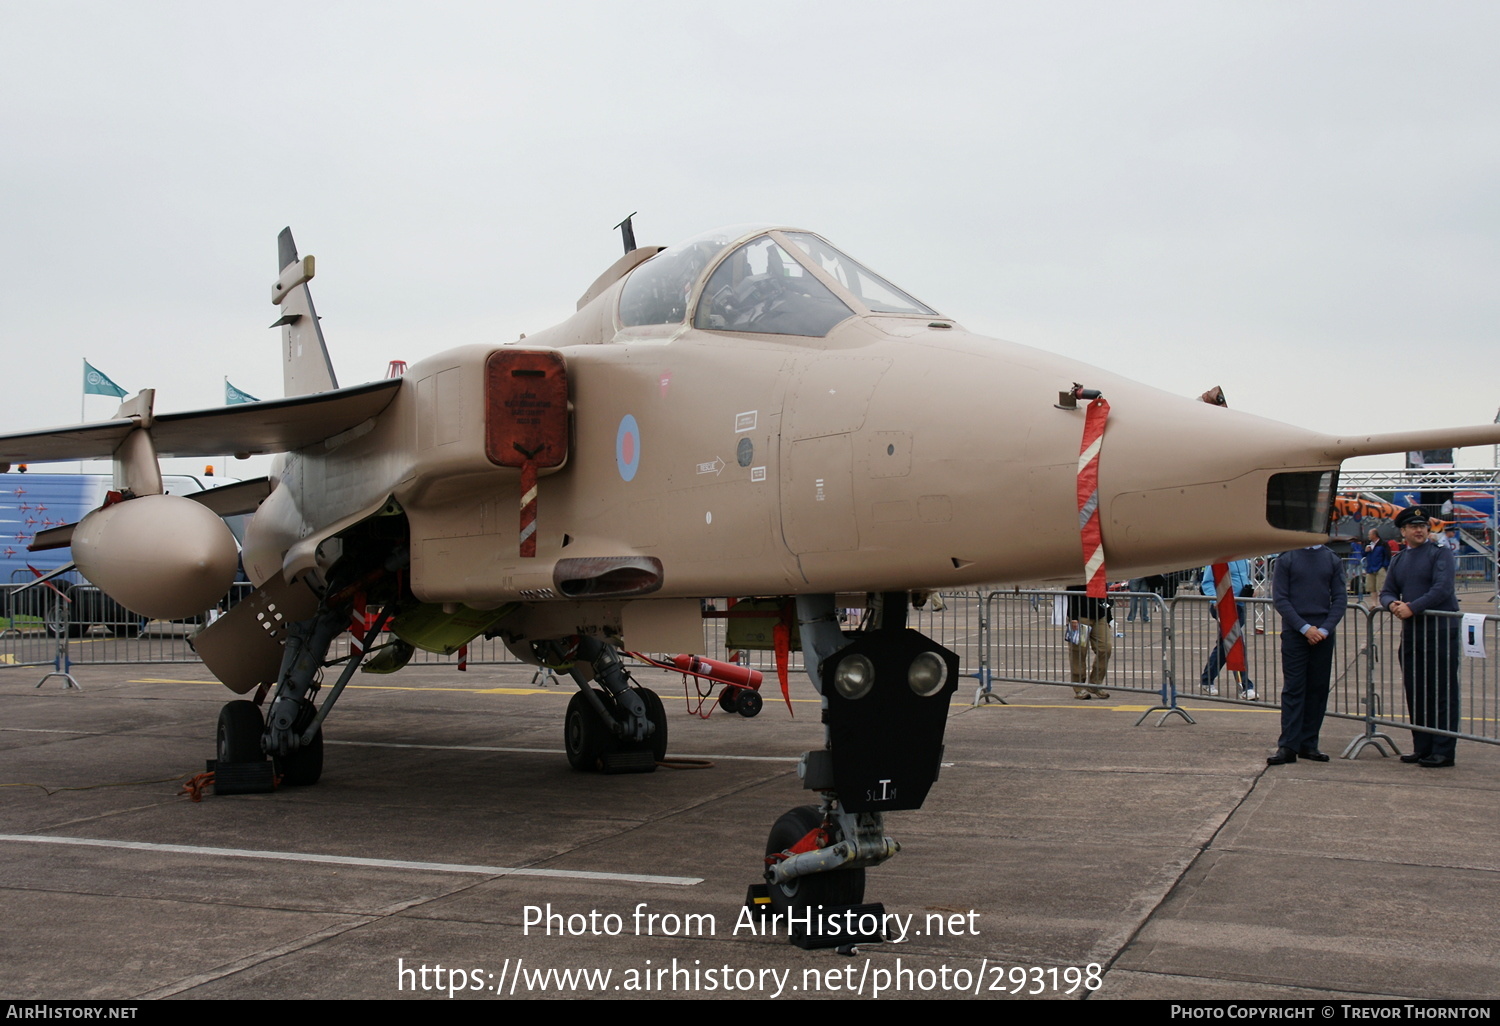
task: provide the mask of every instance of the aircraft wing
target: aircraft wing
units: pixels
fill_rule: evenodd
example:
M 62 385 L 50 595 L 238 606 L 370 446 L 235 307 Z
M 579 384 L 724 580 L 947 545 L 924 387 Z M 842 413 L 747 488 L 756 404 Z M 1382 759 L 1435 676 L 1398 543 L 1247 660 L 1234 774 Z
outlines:
M 183 457 L 279 453 L 308 447 L 353 427 L 381 412 L 390 403 L 401 383 L 400 377 L 314 394 L 186 412 L 155 415 L 151 430 L 157 455 Z M 111 457 L 137 421 L 130 417 L 95 423 L 69 426 L 0 437 L 0 463 L 24 463 Z
M 270 478 L 260 477 L 189 494 L 185 497 L 197 502 L 206 507 L 219 516 L 224 517 L 253 513 L 271 492 Z
M 260 477 L 183 496 L 199 503 L 221 517 L 249 514 L 254 512 L 271 491 L 270 478 Z M 27 551 L 43 551 L 70 546 L 77 523 L 70 523 L 36 532 Z

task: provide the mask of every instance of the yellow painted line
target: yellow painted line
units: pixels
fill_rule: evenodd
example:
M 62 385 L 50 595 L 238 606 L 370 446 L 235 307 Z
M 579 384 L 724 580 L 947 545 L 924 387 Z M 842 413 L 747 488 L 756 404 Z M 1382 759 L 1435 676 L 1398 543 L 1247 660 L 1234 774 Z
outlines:
M 13 655 L 7 653 L 5 654 L 0 654 L 0 663 L 12 664 L 16 664 L 17 661 Z
M 571 698 L 577 689 L 559 687 L 543 688 L 521 687 L 468 688 L 464 687 L 376 685 L 351 685 L 347 689 L 417 692 L 446 692 L 482 695 L 551 695 Z M 161 678 L 132 678 L 127 683 L 158 684 L 196 684 L 215 685 L 221 683 L 215 680 L 196 680 Z M 821 704 L 821 699 L 792 699 L 793 704 Z M 782 699 L 778 696 L 773 697 L 776 704 L 782 704 Z M 770 693 L 763 692 L 768 702 L 772 700 Z

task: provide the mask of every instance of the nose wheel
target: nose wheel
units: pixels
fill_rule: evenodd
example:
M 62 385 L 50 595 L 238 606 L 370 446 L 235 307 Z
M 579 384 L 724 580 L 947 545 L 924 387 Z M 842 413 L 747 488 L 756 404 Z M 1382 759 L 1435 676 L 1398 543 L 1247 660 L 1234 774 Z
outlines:
M 768 875 L 768 891 L 772 911 L 784 914 L 796 912 L 801 917 L 807 909 L 860 904 L 864 900 L 865 882 L 865 869 L 856 868 L 817 873 L 780 882 Z M 798 845 L 811 833 L 822 828 L 822 817 L 817 807 L 808 805 L 791 809 L 777 820 L 771 829 L 766 846 L 766 857 L 778 856 Z M 829 838 L 829 843 L 835 843 L 835 839 Z

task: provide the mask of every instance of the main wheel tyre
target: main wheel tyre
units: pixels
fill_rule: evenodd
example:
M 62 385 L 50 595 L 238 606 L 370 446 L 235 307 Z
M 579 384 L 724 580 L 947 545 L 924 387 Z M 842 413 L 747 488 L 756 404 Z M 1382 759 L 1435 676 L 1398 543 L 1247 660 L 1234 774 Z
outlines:
M 323 731 L 319 726 L 311 743 L 286 756 L 274 757 L 275 771 L 280 778 L 282 786 L 309 786 L 317 783 L 320 778 L 323 765 Z
M 582 771 L 593 771 L 599 768 L 599 761 L 608 749 L 612 736 L 607 727 L 600 719 L 585 694 L 581 690 L 574 693 L 569 703 L 565 720 L 565 747 L 569 763 L 574 769 Z M 601 700 L 605 700 L 603 694 L 596 691 Z
M 764 701 L 759 692 L 747 690 L 740 695 L 737 704 L 736 710 L 743 718 L 754 718 L 763 708 Z
M 639 686 L 636 690 L 646 708 L 648 718 L 653 726 L 653 733 L 646 743 L 650 745 L 655 761 L 660 762 L 665 758 L 668 744 L 668 724 L 664 705 L 660 697 L 652 690 Z
M 216 757 L 219 762 L 228 763 L 264 762 L 265 756 L 261 745 L 264 723 L 259 709 L 252 701 L 232 701 L 223 706 L 218 719 Z
M 799 877 L 785 883 L 769 883 L 769 895 L 773 912 L 785 913 L 809 907 L 859 904 L 864 900 L 865 872 L 863 868 L 836 870 Z M 816 806 L 796 807 L 780 817 L 772 827 L 766 846 L 766 855 L 777 854 L 793 846 L 821 823 L 822 816 Z

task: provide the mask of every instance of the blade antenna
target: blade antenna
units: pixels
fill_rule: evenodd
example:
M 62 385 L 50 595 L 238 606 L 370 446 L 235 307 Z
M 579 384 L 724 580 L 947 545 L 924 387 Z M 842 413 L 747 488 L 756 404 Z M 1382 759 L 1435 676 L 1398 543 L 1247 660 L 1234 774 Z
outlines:
M 633 218 L 637 212 L 633 212 L 614 227 L 621 229 L 624 252 L 628 254 L 638 248 L 633 229 Z

